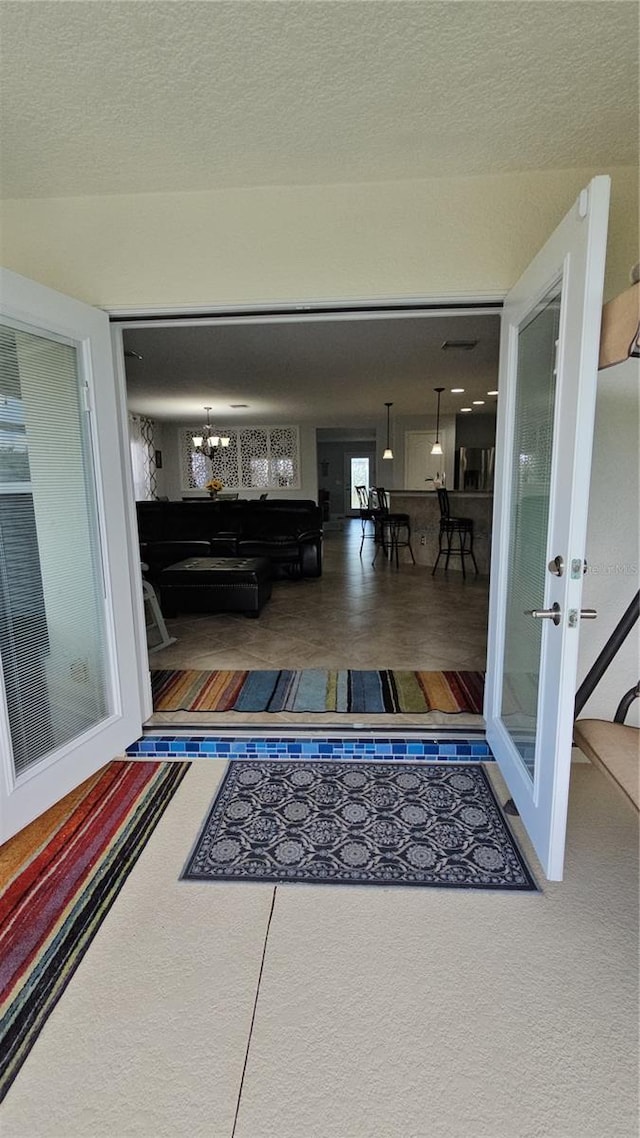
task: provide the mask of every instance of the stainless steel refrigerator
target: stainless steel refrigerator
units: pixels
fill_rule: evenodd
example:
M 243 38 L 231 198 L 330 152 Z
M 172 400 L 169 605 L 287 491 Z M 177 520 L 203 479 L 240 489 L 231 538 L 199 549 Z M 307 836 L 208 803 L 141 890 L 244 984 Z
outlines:
M 455 455 L 455 489 L 461 490 L 492 491 L 494 484 L 494 472 L 495 448 L 481 448 L 459 447 Z

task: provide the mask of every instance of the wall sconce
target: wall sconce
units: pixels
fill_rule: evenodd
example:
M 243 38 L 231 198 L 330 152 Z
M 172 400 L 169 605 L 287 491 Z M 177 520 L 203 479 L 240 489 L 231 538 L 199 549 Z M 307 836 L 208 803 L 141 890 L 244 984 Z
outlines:
M 444 391 L 444 387 L 439 387 L 434 389 L 437 394 L 437 408 L 436 431 L 436 439 L 431 449 L 431 455 L 443 455 L 443 450 L 439 440 L 439 427 L 440 405 L 441 393 Z
M 384 460 L 393 460 L 393 452 L 390 443 L 390 409 L 393 404 L 392 402 L 386 402 L 385 405 L 387 409 L 387 435 L 386 448 L 382 456 Z

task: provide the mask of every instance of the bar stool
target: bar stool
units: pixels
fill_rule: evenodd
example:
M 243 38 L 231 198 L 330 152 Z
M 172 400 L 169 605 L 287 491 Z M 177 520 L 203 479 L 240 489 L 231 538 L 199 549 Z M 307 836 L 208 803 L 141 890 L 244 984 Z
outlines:
M 445 572 L 448 571 L 450 556 L 461 556 L 462 578 L 466 580 L 465 561 L 466 556 L 470 557 L 477 576 L 478 569 L 473 549 L 474 529 L 473 518 L 451 517 L 448 490 L 438 487 L 437 492 L 440 510 L 439 547 L 438 555 L 432 571 L 432 577 L 435 573 L 441 556 L 446 553 Z M 456 535 L 458 539 L 458 545 L 453 545 Z
M 392 513 L 389 509 L 387 491 L 381 487 L 376 487 L 375 492 L 378 505 L 378 515 L 377 520 L 380 536 L 372 563 L 374 566 L 381 546 L 390 561 L 395 560 L 396 568 L 399 568 L 399 548 L 408 547 L 414 566 L 416 563 L 411 544 L 411 535 L 410 516 L 405 513 Z
M 359 506 L 359 515 L 361 522 L 361 543 L 359 553 L 361 558 L 365 539 L 370 538 L 375 540 L 377 536 L 376 515 L 376 511 L 373 507 L 371 496 L 372 492 L 363 485 L 355 487 L 358 498 Z M 367 532 L 367 526 L 369 522 L 371 525 L 371 532 Z

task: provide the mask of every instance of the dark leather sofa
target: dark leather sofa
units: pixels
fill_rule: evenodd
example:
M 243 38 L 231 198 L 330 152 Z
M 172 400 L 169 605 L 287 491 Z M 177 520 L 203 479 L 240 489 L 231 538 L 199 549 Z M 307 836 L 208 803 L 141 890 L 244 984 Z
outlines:
M 148 577 L 153 580 L 164 567 L 189 557 L 206 556 L 225 557 L 269 557 L 276 571 L 304 577 L 319 577 L 322 572 L 322 516 L 319 507 L 311 500 L 269 499 L 262 501 L 256 500 L 214 501 L 197 499 L 192 501 L 137 502 L 138 525 L 142 559 L 149 567 Z

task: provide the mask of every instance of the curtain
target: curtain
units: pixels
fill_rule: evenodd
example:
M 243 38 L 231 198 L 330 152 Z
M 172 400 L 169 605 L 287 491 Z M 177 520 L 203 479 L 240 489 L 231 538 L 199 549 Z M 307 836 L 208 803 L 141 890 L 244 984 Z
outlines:
M 141 416 L 129 415 L 129 432 L 135 501 L 151 500 L 155 498 L 157 485 L 154 440 L 154 421 Z

